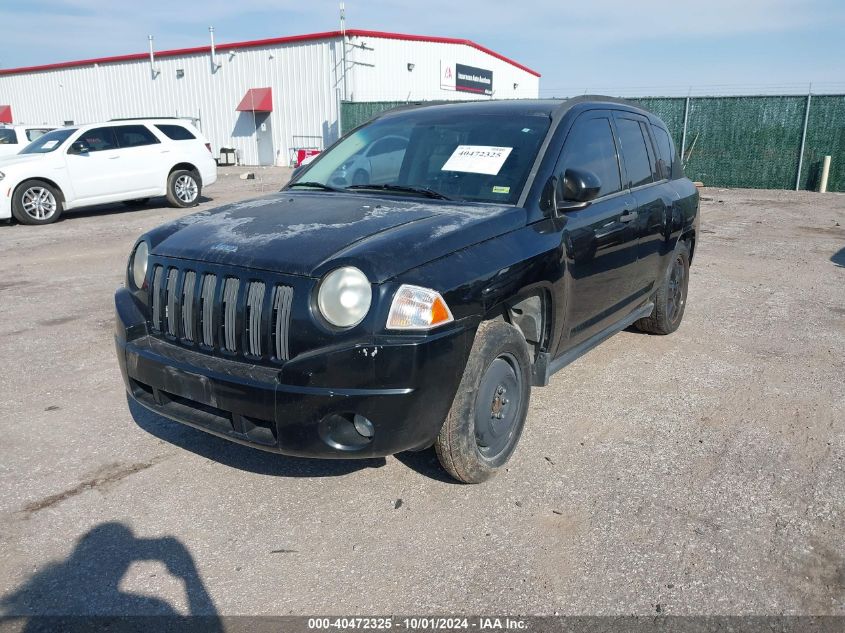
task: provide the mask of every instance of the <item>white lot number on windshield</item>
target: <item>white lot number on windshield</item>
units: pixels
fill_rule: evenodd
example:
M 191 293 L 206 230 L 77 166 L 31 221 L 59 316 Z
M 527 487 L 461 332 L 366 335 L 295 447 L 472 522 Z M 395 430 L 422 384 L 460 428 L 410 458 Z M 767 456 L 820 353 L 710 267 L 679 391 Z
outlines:
M 454 171 L 494 175 L 498 174 L 513 148 L 509 147 L 478 146 L 472 145 L 459 145 L 440 170 L 445 171 Z

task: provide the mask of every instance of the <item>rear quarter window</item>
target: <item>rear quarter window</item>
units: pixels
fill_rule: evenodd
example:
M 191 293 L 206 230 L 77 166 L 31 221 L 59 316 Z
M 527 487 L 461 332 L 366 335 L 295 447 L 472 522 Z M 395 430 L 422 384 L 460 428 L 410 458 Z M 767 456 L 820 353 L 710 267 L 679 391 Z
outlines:
M 664 162 L 666 169 L 666 177 L 670 177 L 675 158 L 675 151 L 671 139 L 666 131 L 660 127 L 652 125 L 653 136 L 657 145 L 661 160 Z
M 0 129 L 0 145 L 8 145 L 17 144 L 17 140 L 15 132 L 13 129 Z
M 189 130 L 181 125 L 171 124 L 163 124 L 154 126 L 171 140 L 191 140 L 196 139 L 196 136 Z

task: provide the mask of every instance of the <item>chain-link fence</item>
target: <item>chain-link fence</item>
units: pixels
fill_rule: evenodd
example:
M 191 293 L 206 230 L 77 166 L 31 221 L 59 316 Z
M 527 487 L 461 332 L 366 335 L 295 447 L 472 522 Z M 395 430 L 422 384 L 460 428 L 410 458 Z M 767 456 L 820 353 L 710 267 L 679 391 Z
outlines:
M 687 176 L 711 186 L 814 190 L 818 187 L 824 155 L 832 156 L 828 185 L 829 191 L 845 191 L 845 95 L 814 95 L 806 96 L 654 97 L 628 99 L 657 114 L 665 121 L 685 162 Z M 404 104 L 400 102 L 343 102 L 341 108 L 342 130 L 348 131 L 380 112 Z

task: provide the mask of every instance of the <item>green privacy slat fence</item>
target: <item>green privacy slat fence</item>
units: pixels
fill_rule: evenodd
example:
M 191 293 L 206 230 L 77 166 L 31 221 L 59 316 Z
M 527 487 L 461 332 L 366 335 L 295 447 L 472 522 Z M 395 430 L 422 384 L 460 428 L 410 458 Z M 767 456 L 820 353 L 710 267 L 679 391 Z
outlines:
M 710 186 L 786 189 L 795 188 L 798 172 L 801 144 L 808 101 L 807 96 L 741 96 L 737 97 L 700 97 L 680 98 L 647 97 L 630 100 L 653 112 L 666 122 L 679 149 L 682 145 L 685 112 L 688 108 L 685 142 L 686 173 L 692 180 L 699 180 Z M 811 96 L 799 188 L 813 190 L 818 187 L 822 161 L 825 155 L 833 156 L 828 185 L 828 191 L 845 191 L 845 95 Z M 341 109 L 343 130 L 347 131 L 385 110 L 405 104 L 401 102 L 344 102 Z
M 845 96 L 812 96 L 808 121 L 806 142 L 800 187 L 813 190 L 817 189 L 821 172 L 821 166 L 825 155 L 832 156 L 828 186 L 829 191 L 845 191 Z
M 663 120 L 667 126 L 679 151 L 681 146 L 684 119 L 685 105 L 685 99 L 669 98 L 639 98 L 629 100 L 652 112 Z
M 405 105 L 405 102 L 380 101 L 378 102 L 342 102 L 341 107 L 341 119 L 342 131 L 345 133 L 363 123 L 379 113 L 401 105 Z

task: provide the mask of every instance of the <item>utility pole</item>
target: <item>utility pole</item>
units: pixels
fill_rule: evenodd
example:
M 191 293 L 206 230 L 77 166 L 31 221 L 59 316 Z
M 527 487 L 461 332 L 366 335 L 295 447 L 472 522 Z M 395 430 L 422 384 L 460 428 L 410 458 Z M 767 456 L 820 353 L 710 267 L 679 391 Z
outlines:
M 340 25 L 342 45 L 342 64 L 343 98 L 345 101 L 348 97 L 347 84 L 347 52 L 346 31 L 345 2 L 344 0 L 340 0 L 339 4 L 340 16 Z
M 212 75 L 223 66 L 217 63 L 216 52 L 216 47 L 214 35 L 214 29 L 213 25 L 208 27 L 210 38 L 210 64 Z
M 154 39 L 153 35 L 148 35 L 149 51 L 149 56 L 151 77 L 154 81 L 161 72 L 155 67 L 154 44 L 153 46 Z

